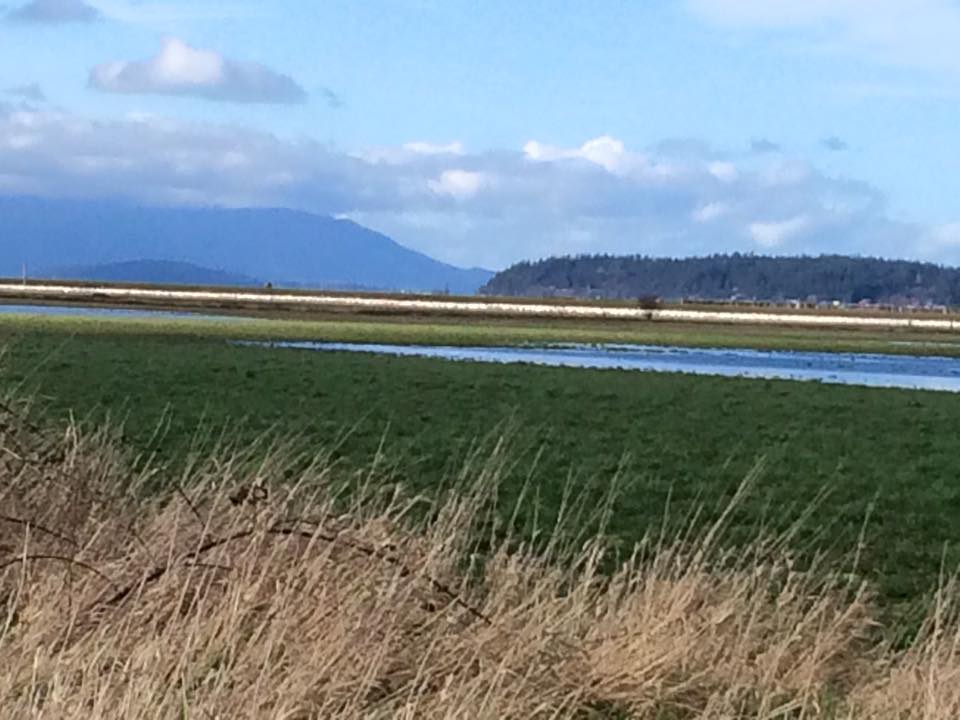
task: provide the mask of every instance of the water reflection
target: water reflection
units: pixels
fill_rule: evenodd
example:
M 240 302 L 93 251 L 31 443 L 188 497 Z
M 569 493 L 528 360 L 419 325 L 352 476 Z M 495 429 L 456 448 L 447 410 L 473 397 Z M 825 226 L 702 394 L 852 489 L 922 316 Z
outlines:
M 145 309 L 130 309 L 99 307 L 76 306 L 72 305 L 68 306 L 5 304 L 0 304 L 0 315 L 58 316 L 71 317 L 109 318 L 146 319 L 150 318 L 161 319 L 188 319 L 245 320 L 250 319 L 236 316 L 222 316 L 188 312 Z

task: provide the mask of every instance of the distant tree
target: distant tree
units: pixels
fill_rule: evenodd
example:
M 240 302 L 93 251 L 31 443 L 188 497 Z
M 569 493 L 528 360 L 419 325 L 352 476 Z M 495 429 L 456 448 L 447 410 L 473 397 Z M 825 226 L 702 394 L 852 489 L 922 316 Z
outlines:
M 836 255 L 788 257 L 775 257 L 736 253 L 684 259 L 600 255 L 550 258 L 536 262 L 522 261 L 495 275 L 480 291 L 488 294 L 526 296 L 562 296 L 607 298 L 727 300 L 733 298 L 761 301 L 802 301 L 812 297 L 822 301 L 891 303 L 896 302 L 949 305 L 960 305 L 960 270 L 927 263 Z

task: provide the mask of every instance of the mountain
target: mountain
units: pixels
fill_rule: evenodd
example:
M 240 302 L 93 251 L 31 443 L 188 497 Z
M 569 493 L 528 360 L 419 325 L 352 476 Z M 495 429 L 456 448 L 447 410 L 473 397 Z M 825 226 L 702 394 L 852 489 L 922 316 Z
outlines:
M 830 255 L 815 257 L 780 257 L 734 254 L 680 259 L 633 256 L 621 257 L 604 255 L 554 258 L 517 264 L 495 275 L 479 292 L 487 294 L 521 296 L 562 296 L 608 298 L 641 298 L 725 300 L 736 297 L 763 300 L 815 299 L 853 303 L 864 301 L 901 304 L 960 304 L 960 270 L 922 262 Z
M 109 282 L 192 285 L 217 285 L 243 287 L 262 286 L 263 282 L 248 276 L 230 273 L 183 262 L 156 260 L 138 260 L 96 265 L 73 266 L 43 271 L 33 276 L 45 279 L 98 281 Z
M 313 287 L 358 287 L 377 289 L 473 293 L 493 274 L 486 270 L 453 267 L 397 244 L 395 240 L 353 222 L 286 209 L 169 208 L 145 207 L 114 200 L 82 201 L 0 196 L 0 276 L 19 276 L 25 262 L 30 272 L 48 273 L 56 268 L 85 267 L 149 260 L 184 263 L 268 282 Z

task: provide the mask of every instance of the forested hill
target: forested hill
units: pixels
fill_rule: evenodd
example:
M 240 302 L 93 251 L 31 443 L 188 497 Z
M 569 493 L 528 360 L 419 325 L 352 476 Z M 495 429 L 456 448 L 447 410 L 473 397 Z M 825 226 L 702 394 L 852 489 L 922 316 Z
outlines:
M 806 300 L 911 304 L 960 304 L 960 270 L 927 263 L 834 255 L 814 257 L 779 257 L 734 254 L 682 259 L 605 256 L 560 257 L 533 262 L 521 262 L 495 275 L 481 290 L 483 294 L 517 296 L 561 296 L 607 298 L 709 299 Z

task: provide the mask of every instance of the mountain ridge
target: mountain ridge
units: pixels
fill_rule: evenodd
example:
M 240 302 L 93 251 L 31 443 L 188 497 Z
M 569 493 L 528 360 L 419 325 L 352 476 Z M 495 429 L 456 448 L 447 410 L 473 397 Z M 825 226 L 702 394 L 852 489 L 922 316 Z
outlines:
M 129 262 L 179 262 L 268 282 L 309 287 L 349 286 L 430 292 L 443 291 L 471 294 L 493 275 L 487 270 L 451 266 L 403 246 L 387 236 L 348 220 L 280 208 L 183 208 L 143 206 L 115 200 L 72 200 L 0 196 L 0 275 L 19 276 L 23 264 L 44 271 L 57 268 L 88 267 Z
M 256 278 L 183 262 L 147 259 L 92 265 L 80 265 L 39 270 L 32 275 L 32 279 L 59 280 L 72 280 L 129 283 L 167 284 L 203 286 L 208 285 L 219 286 L 252 287 L 264 285 L 263 281 Z

